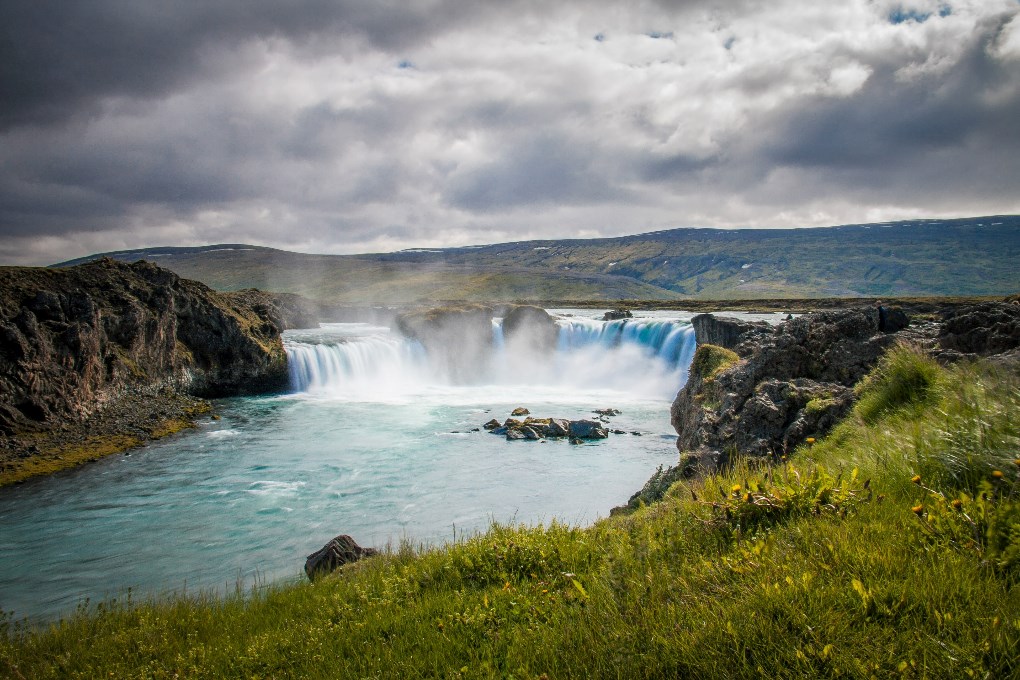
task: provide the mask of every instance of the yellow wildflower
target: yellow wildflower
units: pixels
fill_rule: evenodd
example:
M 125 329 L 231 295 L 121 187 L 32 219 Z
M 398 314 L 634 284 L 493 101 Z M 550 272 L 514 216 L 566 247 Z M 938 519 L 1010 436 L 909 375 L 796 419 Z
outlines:
M 998 470 L 994 470 L 992 473 L 993 478 L 998 479 L 1002 479 L 1004 475 L 1002 471 Z
M 809 437 L 805 440 L 807 444 L 812 444 L 816 441 L 814 437 Z
M 920 475 L 916 475 L 911 478 L 911 482 L 915 484 L 920 484 L 921 480 L 921 476 Z
M 736 484 L 732 486 L 731 491 L 733 494 L 739 494 L 741 487 L 739 484 Z
M 962 507 L 962 502 L 958 499 L 954 499 L 951 503 L 952 507 L 956 510 L 960 510 Z
M 924 508 L 923 504 L 918 504 L 918 505 L 911 508 L 912 512 L 918 515 L 919 516 L 924 512 Z

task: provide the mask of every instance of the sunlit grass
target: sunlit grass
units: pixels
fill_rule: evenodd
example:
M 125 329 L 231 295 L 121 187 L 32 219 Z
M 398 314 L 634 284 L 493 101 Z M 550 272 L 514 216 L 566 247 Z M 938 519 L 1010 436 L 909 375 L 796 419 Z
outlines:
M 1020 672 L 1020 594 L 1013 560 L 1020 549 L 1020 521 L 1016 510 L 1018 466 L 1017 380 L 979 365 L 940 369 L 910 350 L 900 350 L 879 368 L 861 395 L 863 405 L 899 390 L 895 385 L 920 370 L 937 389 L 910 390 L 876 410 L 859 409 L 830 436 L 794 453 L 784 465 L 772 468 L 738 461 L 726 474 L 673 486 L 663 501 L 583 529 L 556 524 L 544 527 L 494 526 L 487 533 L 434 549 L 403 545 L 313 584 L 284 584 L 222 599 L 201 598 L 96 606 L 45 629 L 28 631 L 8 620 L 0 648 L 0 675 L 12 677 L 583 677 L 1016 677 Z M 983 516 L 979 531 L 963 518 Z

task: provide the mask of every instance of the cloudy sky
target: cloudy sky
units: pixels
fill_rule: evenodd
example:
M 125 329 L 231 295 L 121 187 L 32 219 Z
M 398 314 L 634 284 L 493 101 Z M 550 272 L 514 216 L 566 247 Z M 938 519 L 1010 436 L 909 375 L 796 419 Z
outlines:
M 351 253 L 549 237 L 609 236 L 683 226 L 750 227 L 813 226 L 927 216 L 962 216 L 1020 212 L 1020 3 L 1016 0 L 854 0 L 826 4 L 812 0 L 504 1 L 428 0 L 189 0 L 181 2 L 9 0 L 0 4 L 0 264 L 43 264 L 100 251 L 149 246 L 244 242 L 309 252 Z

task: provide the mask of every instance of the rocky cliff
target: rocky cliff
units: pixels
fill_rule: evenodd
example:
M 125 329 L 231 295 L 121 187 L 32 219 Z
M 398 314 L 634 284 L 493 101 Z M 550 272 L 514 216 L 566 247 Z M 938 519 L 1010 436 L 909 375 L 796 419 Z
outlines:
M 738 456 L 770 460 L 779 458 L 811 437 L 823 436 L 850 411 L 855 399 L 854 386 L 877 365 L 881 356 L 897 342 L 908 342 L 929 352 L 942 363 L 982 356 L 1015 370 L 1020 366 L 1020 304 L 1009 301 L 964 305 L 944 304 L 926 312 L 924 317 L 911 321 L 903 310 L 895 307 L 873 306 L 819 312 L 791 319 L 775 327 L 702 314 L 692 319 L 699 346 L 692 363 L 688 383 L 681 389 L 671 407 L 671 422 L 676 431 L 681 463 L 668 469 L 660 469 L 630 501 L 628 508 L 660 498 L 672 483 L 686 477 L 715 472 Z
M 160 414 L 149 412 L 161 396 L 180 407 L 179 396 L 208 397 L 268 391 L 287 385 L 286 355 L 279 336 L 287 317 L 287 305 L 257 291 L 222 294 L 147 262 L 127 264 L 105 259 L 66 269 L 0 268 L 0 435 L 9 458 L 4 463 L 5 470 L 46 448 L 48 433 L 64 440 L 75 438 L 74 429 L 101 417 L 105 411 L 120 412 L 125 423 L 131 420 L 132 403 L 156 423 Z
M 926 348 L 943 361 L 1014 352 L 1020 344 L 1020 305 L 990 301 L 981 305 L 947 306 L 927 320 L 913 324 L 899 307 L 874 306 L 820 312 L 791 319 L 776 327 L 702 315 L 693 320 L 700 345 L 691 368 L 690 379 L 671 406 L 671 421 L 678 434 L 677 445 L 686 464 L 711 471 L 726 463 L 733 454 L 761 457 L 779 457 L 809 438 L 823 435 L 848 412 L 854 401 L 853 386 L 878 364 L 878 359 L 894 344 L 903 340 Z M 727 356 L 717 345 L 733 350 Z

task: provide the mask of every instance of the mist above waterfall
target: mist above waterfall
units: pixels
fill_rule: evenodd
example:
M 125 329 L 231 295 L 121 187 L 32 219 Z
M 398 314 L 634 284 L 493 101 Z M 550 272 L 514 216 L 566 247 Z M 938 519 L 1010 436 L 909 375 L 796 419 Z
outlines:
M 389 400 L 430 393 L 443 393 L 459 401 L 483 387 L 487 398 L 504 394 L 508 400 L 527 398 L 530 392 L 549 398 L 577 399 L 579 390 L 594 394 L 608 392 L 639 399 L 671 399 L 685 381 L 695 342 L 689 320 L 670 313 L 650 314 L 646 317 L 606 322 L 585 317 L 582 312 L 557 314 L 555 346 L 543 348 L 543 343 L 525 333 L 516 333 L 509 342 L 504 336 L 503 319 L 493 319 L 491 336 L 480 349 L 477 338 L 464 336 L 465 347 L 443 347 L 441 361 L 421 344 L 385 327 L 362 324 L 323 324 L 321 328 L 288 332 L 284 337 L 291 369 L 291 385 L 295 393 L 361 400 Z M 449 354 L 471 356 L 471 371 L 450 367 Z

